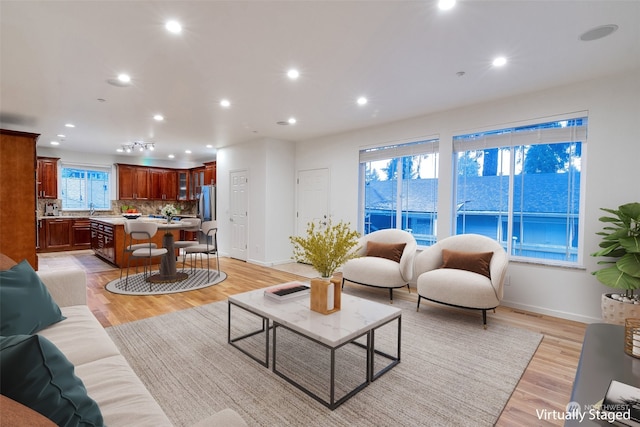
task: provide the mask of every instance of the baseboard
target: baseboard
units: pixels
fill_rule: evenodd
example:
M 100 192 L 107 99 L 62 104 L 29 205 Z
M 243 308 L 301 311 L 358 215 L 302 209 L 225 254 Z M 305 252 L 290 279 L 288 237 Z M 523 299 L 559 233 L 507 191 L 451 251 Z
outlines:
M 501 306 L 513 308 L 541 314 L 588 324 L 593 323 L 601 323 L 603 319 L 588 316 L 580 315 L 573 313 L 557 310 L 552 310 L 542 307 L 512 302 L 511 301 L 501 300 Z

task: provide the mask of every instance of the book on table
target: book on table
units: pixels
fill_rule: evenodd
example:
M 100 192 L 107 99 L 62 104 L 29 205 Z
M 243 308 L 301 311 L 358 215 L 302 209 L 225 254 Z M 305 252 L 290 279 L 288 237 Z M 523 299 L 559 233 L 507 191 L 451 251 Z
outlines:
M 288 299 L 296 298 L 301 296 L 308 295 L 310 291 L 310 286 L 302 282 L 289 282 L 283 284 L 270 287 L 264 290 L 264 295 L 267 297 L 279 301 L 290 300 Z

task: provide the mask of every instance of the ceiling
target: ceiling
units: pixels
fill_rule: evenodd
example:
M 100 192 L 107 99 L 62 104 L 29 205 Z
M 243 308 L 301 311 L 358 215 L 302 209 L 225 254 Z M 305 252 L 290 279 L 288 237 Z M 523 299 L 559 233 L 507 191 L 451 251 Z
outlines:
M 0 125 L 4 128 L 40 133 L 39 147 L 58 141 L 58 149 L 115 155 L 123 143 L 135 141 L 155 142 L 155 152 L 126 154 L 166 160 L 173 153 L 177 162 L 200 162 L 214 159 L 216 148 L 263 138 L 300 141 L 367 127 L 626 71 L 637 72 L 640 68 L 640 1 L 459 0 L 452 10 L 440 11 L 434 0 L 403 1 L 0 1 Z M 616 24 L 620 28 L 608 37 L 588 42 L 579 40 L 581 33 L 604 24 Z M 179 34 L 168 33 L 163 26 L 171 18 L 180 21 L 184 30 Z M 133 78 L 125 87 L 107 83 L 123 71 Z M 492 67 L 491 61 L 500 54 L 509 60 L 504 67 Z M 293 66 L 301 72 L 296 81 L 288 79 L 285 72 Z M 369 102 L 362 107 L 355 103 L 358 96 L 366 96 Z M 227 109 L 218 104 L 223 97 L 232 103 Z M 295 116 L 295 125 L 278 125 Z M 154 121 L 153 114 L 163 114 L 164 122 Z

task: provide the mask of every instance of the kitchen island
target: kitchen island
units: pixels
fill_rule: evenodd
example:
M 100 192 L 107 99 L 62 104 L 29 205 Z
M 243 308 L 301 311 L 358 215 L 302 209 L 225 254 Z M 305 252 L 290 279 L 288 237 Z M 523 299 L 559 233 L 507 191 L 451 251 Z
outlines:
M 98 257 L 118 267 L 122 268 L 127 266 L 128 258 L 128 254 L 123 253 L 123 251 L 127 237 L 124 231 L 124 223 L 126 219 L 122 217 L 93 217 L 91 220 L 91 248 Z M 178 240 L 180 236 L 180 230 L 169 230 L 163 231 L 159 230 L 152 240 L 159 247 L 163 247 L 163 237 L 165 233 L 173 233 L 174 239 Z M 142 265 L 144 261 L 139 259 L 132 259 L 131 266 Z

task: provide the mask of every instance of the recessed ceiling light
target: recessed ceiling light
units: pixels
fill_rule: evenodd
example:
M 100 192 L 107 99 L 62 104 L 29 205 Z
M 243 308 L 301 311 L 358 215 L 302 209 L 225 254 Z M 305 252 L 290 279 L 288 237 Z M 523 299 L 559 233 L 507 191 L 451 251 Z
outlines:
M 75 125 L 70 123 L 66 123 L 68 124 L 65 124 L 65 127 L 71 128 L 75 128 Z
M 227 99 L 222 99 L 220 102 L 220 106 L 226 108 L 230 107 L 230 101 Z
M 192 151 L 187 149 L 186 151 L 185 149 L 185 153 L 187 154 L 191 154 L 192 152 Z
M 439 9 L 442 10 L 448 10 L 452 9 L 455 5 L 456 4 L 456 0 L 439 0 L 438 5 Z
M 163 115 L 157 114 L 153 116 L 154 120 L 159 121 L 163 121 L 164 119 Z
M 289 71 L 288 69 L 287 75 L 290 79 L 294 80 L 298 78 L 300 75 L 299 71 L 296 69 L 290 69 Z
M 175 156 L 173 154 L 169 154 L 168 157 L 169 158 L 173 159 Z
M 214 147 L 210 144 L 208 144 L 207 143 L 206 148 L 212 148 Z
M 119 81 L 122 83 L 128 83 L 131 81 L 131 77 L 128 74 L 122 73 L 117 76 L 118 81 Z
M 57 137 L 61 138 L 65 138 L 66 136 L 63 134 L 58 134 Z
M 368 101 L 366 97 L 359 97 L 356 102 L 357 102 L 357 104 L 362 106 L 368 103 Z
M 607 36 L 611 34 L 617 30 L 618 26 L 614 24 L 608 24 L 593 28 L 587 31 L 580 36 L 580 40 L 585 41 L 591 41 L 599 39 Z
M 289 118 L 287 122 L 290 124 L 294 124 L 298 121 L 293 117 L 290 117 L 292 118 Z
M 116 151 L 120 153 L 124 152 L 124 149 L 122 148 L 117 148 Z
M 498 57 L 493 60 L 492 65 L 498 67 L 504 66 L 507 62 L 507 59 L 504 57 Z
M 53 145 L 59 145 L 59 142 L 57 141 L 50 141 L 50 144 Z
M 174 20 L 171 20 L 166 22 L 165 26 L 166 30 L 172 33 L 177 34 L 181 33 L 182 29 L 182 27 L 180 23 Z

